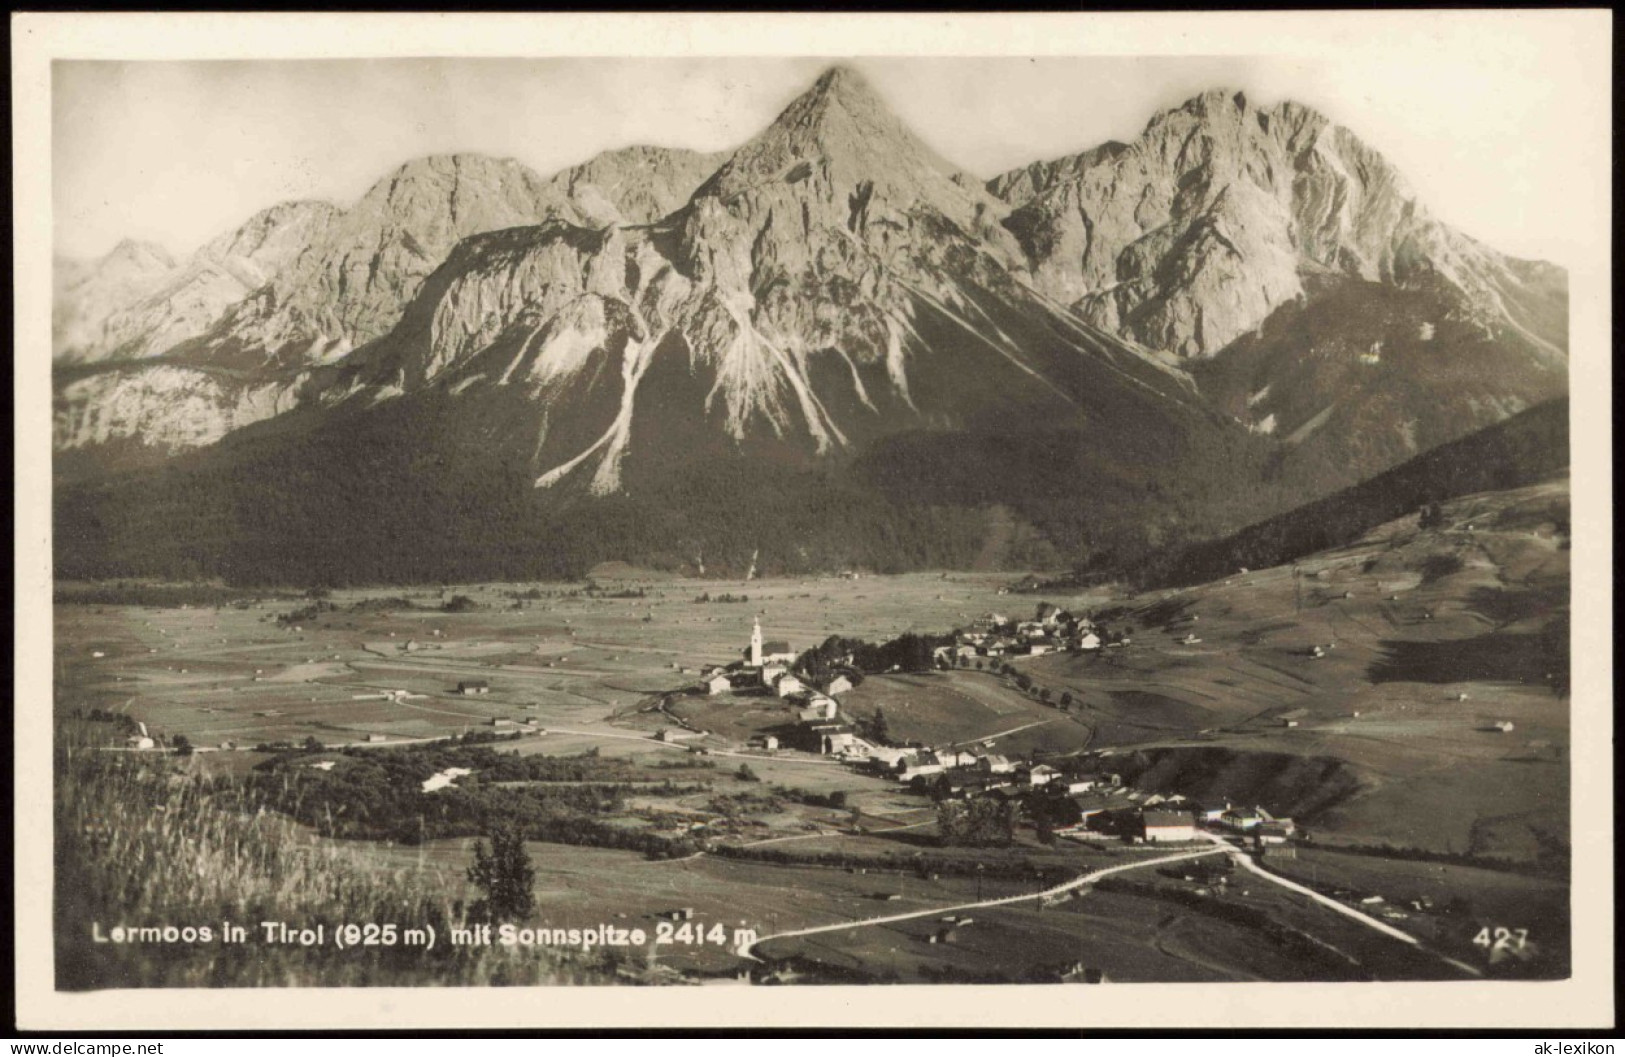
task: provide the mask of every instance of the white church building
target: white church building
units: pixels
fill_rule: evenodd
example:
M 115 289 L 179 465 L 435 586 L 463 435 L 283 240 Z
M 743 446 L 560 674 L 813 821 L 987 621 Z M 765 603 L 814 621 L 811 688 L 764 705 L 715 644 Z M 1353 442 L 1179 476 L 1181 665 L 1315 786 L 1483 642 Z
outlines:
M 749 646 L 744 652 L 748 665 L 757 668 L 779 664 L 787 665 L 795 661 L 796 655 L 787 641 L 777 640 L 764 642 L 759 617 L 753 623 L 753 628 Z

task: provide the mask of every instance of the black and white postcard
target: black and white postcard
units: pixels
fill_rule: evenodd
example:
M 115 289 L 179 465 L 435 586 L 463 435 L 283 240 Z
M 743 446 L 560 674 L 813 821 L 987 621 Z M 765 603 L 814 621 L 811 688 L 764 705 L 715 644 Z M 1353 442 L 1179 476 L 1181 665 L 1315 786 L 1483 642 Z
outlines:
M 1609 391 L 1609 15 L 1515 12 L 960 16 L 16 15 L 19 969 L 24 1026 L 66 1028 L 794 1025 L 1495 1027 L 1608 1022 L 1612 966 Z

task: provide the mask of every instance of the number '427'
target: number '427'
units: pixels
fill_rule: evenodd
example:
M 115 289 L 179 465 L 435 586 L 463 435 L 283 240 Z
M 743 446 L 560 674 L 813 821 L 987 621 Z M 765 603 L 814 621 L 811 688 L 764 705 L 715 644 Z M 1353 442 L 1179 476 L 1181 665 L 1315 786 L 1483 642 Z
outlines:
M 1474 938 L 1473 943 L 1489 952 L 1505 951 L 1510 952 L 1522 952 L 1527 945 L 1529 929 L 1523 928 L 1512 929 L 1504 927 L 1494 927 L 1484 926 Z

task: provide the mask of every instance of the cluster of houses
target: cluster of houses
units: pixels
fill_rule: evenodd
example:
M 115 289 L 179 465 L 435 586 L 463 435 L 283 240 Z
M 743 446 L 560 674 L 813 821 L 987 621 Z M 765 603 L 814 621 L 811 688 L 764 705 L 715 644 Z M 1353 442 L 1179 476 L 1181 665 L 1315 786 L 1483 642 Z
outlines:
M 1178 843 L 1198 840 L 1203 830 L 1243 837 L 1258 847 L 1287 844 L 1296 834 L 1296 825 L 1291 818 L 1276 818 L 1260 807 L 1239 807 L 1228 802 L 1200 803 L 1180 795 L 1150 794 L 1127 809 L 1098 797 L 1076 800 L 1076 812 L 1063 813 L 1056 831 L 1060 833 L 1088 831 L 1116 835 L 1135 842 L 1154 843 Z
M 897 767 L 906 754 L 913 760 L 907 779 L 922 773 L 920 767 L 946 770 L 957 764 L 929 760 L 932 751 L 895 750 L 871 744 L 841 719 L 838 696 L 854 688 L 849 676 L 836 673 L 820 686 L 812 686 L 791 668 L 798 656 L 787 641 L 764 639 L 759 619 L 754 621 L 750 640 L 740 661 L 703 670 L 697 690 L 711 696 L 744 692 L 773 694 L 795 710 L 795 728 L 784 740 L 785 746 L 826 755 L 839 755 L 860 760 L 877 760 L 888 767 Z M 1033 620 L 1015 621 L 993 612 L 955 634 L 955 642 L 935 649 L 934 662 L 945 667 L 966 664 L 979 657 L 997 658 L 1009 655 L 1038 655 L 1061 650 L 1088 651 L 1128 644 L 1128 637 L 1097 627 L 1087 616 L 1077 616 L 1049 603 L 1040 603 Z M 761 736 L 752 741 L 757 747 L 777 748 L 780 739 Z
M 995 752 L 991 741 L 945 747 L 878 745 L 863 738 L 843 719 L 837 696 L 853 688 L 847 676 L 835 674 L 821 687 L 810 686 L 789 668 L 797 658 L 787 642 L 764 640 L 758 619 L 741 661 L 704 671 L 699 689 L 709 695 L 740 692 L 771 693 L 792 710 L 795 722 L 788 733 L 755 735 L 751 747 L 772 751 L 782 747 L 841 757 L 867 771 L 892 779 L 939 800 L 991 796 L 1024 801 L 1030 813 L 1043 812 L 1057 834 L 1098 832 L 1149 843 L 1174 843 L 1197 840 L 1202 829 L 1244 836 L 1258 846 L 1287 843 L 1295 833 L 1293 820 L 1273 817 L 1261 807 L 1241 807 L 1225 801 L 1205 805 L 1179 795 L 1148 794 L 1125 786 L 1121 775 L 1102 768 L 1100 758 L 1071 757 L 1048 762 L 1016 759 Z M 1129 641 L 1048 603 L 1041 603 L 1032 621 L 1013 622 L 998 614 L 988 614 L 935 653 L 938 663 L 959 664 L 967 657 L 996 657 L 1013 652 L 1032 654 L 1060 650 L 1097 650 Z
M 1030 813 L 1044 813 L 1057 834 L 1101 832 L 1149 843 L 1171 843 L 1197 840 L 1200 828 L 1243 836 L 1259 845 L 1288 843 L 1296 831 L 1292 819 L 1275 817 L 1261 807 L 1242 807 L 1223 801 L 1202 804 L 1184 796 L 1146 793 L 1125 786 L 1121 774 L 1101 769 L 1099 759 L 1074 757 L 1055 760 L 1055 764 L 1014 759 L 991 751 L 991 745 L 980 743 L 971 747 L 931 748 L 869 747 L 863 766 L 872 773 L 892 778 L 936 799 L 971 799 L 988 796 L 1026 802 Z
M 753 622 L 752 635 L 740 661 L 706 670 L 699 686 L 708 696 L 748 691 L 772 693 L 794 711 L 795 730 L 785 739 L 785 746 L 825 755 L 864 757 L 875 747 L 860 737 L 851 725 L 841 721 L 837 696 L 854 688 L 851 678 L 837 673 L 820 687 L 810 686 L 790 668 L 798 656 L 784 640 L 764 640 L 759 618 Z M 780 747 L 778 736 L 761 735 L 751 741 L 754 747 L 772 750 Z
M 1099 627 L 1089 617 L 1075 615 L 1050 603 L 1039 603 L 1033 620 L 1016 621 L 998 613 L 990 613 L 978 619 L 970 627 L 956 631 L 954 644 L 938 647 L 933 654 L 938 665 L 949 667 L 973 662 L 978 658 L 998 658 L 1006 656 L 1036 656 L 1059 651 L 1089 651 L 1128 645 L 1128 636 Z

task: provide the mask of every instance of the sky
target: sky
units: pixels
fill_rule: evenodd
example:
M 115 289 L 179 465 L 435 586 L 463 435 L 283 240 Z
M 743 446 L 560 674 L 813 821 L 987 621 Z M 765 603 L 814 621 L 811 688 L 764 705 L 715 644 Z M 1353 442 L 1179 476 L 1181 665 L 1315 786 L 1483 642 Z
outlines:
M 1029 162 L 1079 152 L 1105 140 L 1134 138 L 1154 113 L 1213 87 L 1235 88 L 1262 105 L 1294 98 L 1346 126 L 1397 165 L 1435 216 L 1507 253 L 1565 262 L 1577 241 L 1591 238 L 1581 204 L 1565 193 L 1566 161 L 1577 154 L 1568 125 L 1552 117 L 1591 98 L 1583 80 L 1512 50 L 1498 54 L 1441 54 L 1430 61 L 1388 65 L 1272 57 L 858 58 L 428 59 L 173 61 L 56 61 L 52 68 L 52 184 L 55 252 L 72 257 L 98 257 L 126 237 L 150 240 L 182 255 L 278 201 L 318 197 L 346 206 L 397 165 L 427 154 L 465 150 L 516 158 L 545 176 L 607 149 L 642 143 L 720 152 L 755 134 L 833 61 L 855 66 L 910 127 L 947 159 L 983 179 Z

